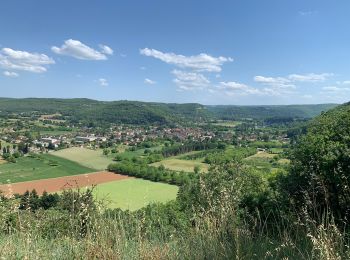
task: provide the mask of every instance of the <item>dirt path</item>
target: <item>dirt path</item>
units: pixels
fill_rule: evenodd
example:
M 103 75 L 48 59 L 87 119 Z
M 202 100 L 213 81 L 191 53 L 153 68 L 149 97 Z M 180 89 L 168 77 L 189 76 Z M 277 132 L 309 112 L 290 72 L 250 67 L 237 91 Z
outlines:
M 41 195 L 45 190 L 50 193 L 57 192 L 65 189 L 85 187 L 98 184 L 103 183 L 130 178 L 127 176 L 104 171 L 103 171 L 100 172 L 85 174 L 55 178 L 24 182 L 15 183 L 11 184 L 0 185 L 0 189 L 6 197 L 10 197 L 14 194 L 22 194 L 28 190 L 30 191 L 34 189 Z

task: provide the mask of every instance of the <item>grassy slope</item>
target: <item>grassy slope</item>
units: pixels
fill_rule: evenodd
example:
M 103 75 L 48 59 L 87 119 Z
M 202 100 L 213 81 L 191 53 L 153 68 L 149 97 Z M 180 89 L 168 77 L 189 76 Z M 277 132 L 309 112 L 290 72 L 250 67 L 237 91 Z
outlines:
M 102 184 L 98 185 L 95 191 L 97 198 L 105 201 L 108 207 L 113 208 L 119 208 L 124 209 L 135 210 L 154 202 L 165 202 L 176 199 L 177 194 L 178 190 L 177 186 L 161 183 L 157 183 L 145 180 L 139 179 L 128 179 L 126 180 L 116 181 Z
M 47 154 L 45 154 L 40 156 L 43 158 L 40 160 L 36 158 L 26 157 L 19 158 L 16 163 L 8 163 L 0 165 L 0 183 L 6 183 L 11 182 L 11 183 L 27 181 L 42 179 L 53 178 L 72 175 L 82 174 L 92 172 L 95 170 L 78 164 L 72 161 L 66 160 L 66 159 Z M 50 161 L 55 163 L 55 166 L 50 165 Z
M 71 148 L 65 149 L 54 152 L 53 154 L 60 157 L 71 160 L 82 165 L 93 169 L 100 170 L 105 170 L 109 164 L 113 162 L 111 158 L 107 158 L 107 157 L 103 155 L 101 150 L 92 150 L 84 148 L 77 147 L 73 147 Z

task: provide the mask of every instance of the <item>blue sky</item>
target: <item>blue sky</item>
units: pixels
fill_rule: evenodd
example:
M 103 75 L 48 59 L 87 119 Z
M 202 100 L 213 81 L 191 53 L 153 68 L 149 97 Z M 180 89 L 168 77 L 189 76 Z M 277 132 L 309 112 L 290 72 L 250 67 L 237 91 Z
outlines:
M 194 102 L 205 104 L 283 104 L 345 102 L 350 100 L 350 1 L 297 0 L 185 1 L 160 0 L 156 1 L 89 1 L 5 0 L 1 2 L 0 31 L 0 97 L 59 97 L 64 98 L 83 97 L 101 100 L 135 100 L 183 103 Z

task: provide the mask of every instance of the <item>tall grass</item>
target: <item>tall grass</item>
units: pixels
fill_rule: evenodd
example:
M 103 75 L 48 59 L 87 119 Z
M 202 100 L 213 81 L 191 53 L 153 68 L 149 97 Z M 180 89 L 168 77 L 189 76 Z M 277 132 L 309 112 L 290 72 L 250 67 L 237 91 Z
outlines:
M 203 184 L 200 196 L 207 196 L 209 206 L 205 209 L 196 211 L 191 220 L 180 228 L 169 229 L 169 222 L 159 214 L 157 206 L 150 206 L 146 209 L 133 213 L 118 211 L 105 211 L 102 203 L 91 200 L 91 191 L 73 192 L 66 198 L 72 198 L 58 209 L 44 210 L 40 209 L 34 212 L 29 208 L 25 210 L 19 210 L 19 202 L 14 199 L 0 201 L 0 259 L 350 259 L 350 253 L 346 233 L 338 228 L 328 214 L 321 223 L 316 223 L 306 216 L 295 221 L 276 219 L 278 226 L 272 230 L 266 226 L 265 220 L 247 216 L 243 219 L 228 190 L 222 191 L 220 199 L 215 203 L 211 200 L 212 192 Z

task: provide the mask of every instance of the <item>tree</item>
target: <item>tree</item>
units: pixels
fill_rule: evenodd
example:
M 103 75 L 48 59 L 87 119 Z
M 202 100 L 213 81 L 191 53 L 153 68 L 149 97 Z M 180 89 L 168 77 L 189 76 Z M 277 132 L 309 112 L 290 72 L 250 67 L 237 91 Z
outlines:
M 40 204 L 40 200 L 38 195 L 35 189 L 34 189 L 30 192 L 27 190 L 21 197 L 20 204 L 19 208 L 22 209 L 26 210 L 29 209 L 33 211 L 37 210 L 39 208 Z
M 50 142 L 48 146 L 49 151 L 50 150 L 54 150 L 55 149 L 55 145 L 54 144 Z
M 40 198 L 40 207 L 44 208 L 42 209 L 48 209 L 57 206 L 59 201 L 59 195 L 57 193 L 53 194 L 48 194 L 45 190 Z
M 329 210 L 337 220 L 350 218 L 350 144 L 349 140 L 350 126 L 350 105 L 346 104 L 319 116 L 308 126 L 306 134 L 300 137 L 297 144 L 291 153 L 291 163 L 292 167 L 290 172 L 285 178 L 281 178 L 282 186 L 282 192 L 285 192 L 287 196 L 292 198 L 298 208 L 309 208 L 312 215 L 320 215 Z
M 21 153 L 17 151 L 16 150 L 13 154 L 14 159 L 15 158 L 19 158 L 21 155 Z

